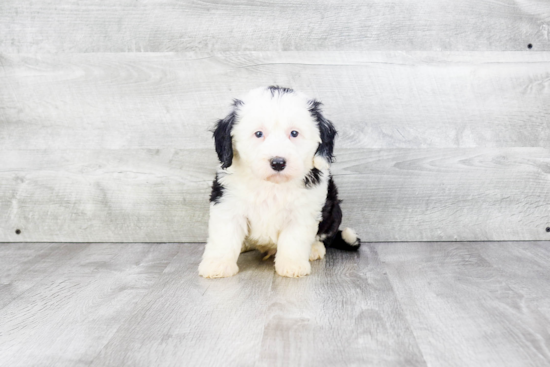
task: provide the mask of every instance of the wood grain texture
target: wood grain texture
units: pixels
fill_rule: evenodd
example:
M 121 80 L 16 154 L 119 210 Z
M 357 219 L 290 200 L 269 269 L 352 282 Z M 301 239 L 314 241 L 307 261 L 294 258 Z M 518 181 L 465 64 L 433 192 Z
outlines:
M 151 2 L 120 1 L 104 3 L 71 0 L 53 1 L 4 0 L 0 6 L 0 48 L 11 53 L 66 52 L 164 52 L 169 51 L 330 50 L 526 50 L 529 42 L 538 50 L 550 50 L 550 4 L 544 0 L 462 1 L 445 0 L 436 2 L 424 1 L 371 0 L 319 1 L 315 2 L 304 0 L 285 2 L 276 0 L 256 1 L 183 1 L 167 0 Z
M 511 240 L 542 240 L 550 238 L 546 228 L 550 226 L 550 151 L 545 148 L 456 148 L 444 149 L 344 150 L 337 156 L 339 164 L 334 167 L 335 179 L 344 202 L 343 206 L 346 222 L 365 231 L 359 234 L 368 241 L 460 241 Z
M 372 244 L 365 244 L 359 253 L 350 253 L 329 249 L 326 260 L 312 262 L 312 275 L 302 279 L 292 279 L 275 276 L 271 289 L 271 302 L 268 309 L 265 329 L 262 342 L 261 366 L 426 366 L 415 339 L 386 275 L 384 269 Z
M 154 242 L 205 241 L 210 189 L 216 166 L 215 152 L 211 150 L 65 150 L 43 151 L 35 150 L 23 151 L 2 151 L 4 159 L 0 164 L 0 205 L 1 237 L 11 238 L 15 241 L 43 241 L 82 242 L 134 242 L 140 239 L 144 242 Z M 16 234 L 18 228 L 22 233 Z
M 0 308 L 5 306 L 20 296 L 26 291 L 34 286 L 41 280 L 59 269 L 60 266 L 69 261 L 80 253 L 87 246 L 78 246 L 73 249 L 59 244 L 39 243 L 33 244 L 27 243 L 21 246 L 21 244 L 3 245 L 1 247 L 2 256 L 6 263 L 1 265 L 2 271 L 0 277 Z
M 238 277 L 226 278 L 213 281 L 199 277 L 197 270 L 204 247 L 198 244 L 187 244 L 180 247 L 179 252 L 164 272 L 149 294 L 133 309 L 129 318 L 117 331 L 93 361 L 92 366 L 162 366 L 166 365 L 213 366 L 217 365 L 230 366 L 253 366 L 259 358 L 267 304 L 274 272 L 271 264 L 261 261 L 261 253 L 251 252 L 241 255 L 238 263 L 240 270 Z
M 133 244 L 127 245 L 105 244 L 64 244 L 63 249 L 78 253 L 70 262 L 59 261 L 57 271 L 48 275 L 34 274 L 37 284 L 1 310 L 0 359 L 3 364 L 22 366 L 41 364 L 46 365 L 88 365 L 121 325 L 130 315 L 124 312 L 140 301 L 179 250 L 180 246 L 173 244 L 156 245 L 152 244 Z
M 213 147 L 210 130 L 217 119 L 226 116 L 230 101 L 255 87 L 276 84 L 293 87 L 323 101 L 326 116 L 334 122 L 340 133 L 339 146 L 348 148 L 523 147 L 550 146 L 550 103 L 550 52 L 467 52 L 461 53 L 399 52 L 237 52 L 233 53 L 197 53 L 21 55 L 0 55 L 0 149 L 125 149 L 148 148 L 200 149 Z
M 38 265 L 46 249 L 73 252 L 72 258 L 58 257 L 58 269 L 48 274 L 22 272 L 10 277 L 10 282 L 34 281 L 33 285 L 0 310 L 0 365 L 13 366 L 192 366 L 360 366 L 368 365 L 402 367 L 417 366 L 545 366 L 550 364 L 550 319 L 541 307 L 543 289 L 549 287 L 550 271 L 546 264 L 549 256 L 550 242 L 456 243 L 387 243 L 365 244 L 357 254 L 328 250 L 325 260 L 314 262 L 311 276 L 298 279 L 286 279 L 275 275 L 272 261 L 261 261 L 261 254 L 254 252 L 243 253 L 239 259 L 240 273 L 229 279 L 207 280 L 198 276 L 197 268 L 203 249 L 203 244 L 13 244 L 0 244 L 0 254 Z M 4 268 L 0 268 L 0 279 L 5 278 Z
M 48 243 L 37 244 L 36 248 L 20 243 L 13 243 L 13 248 L 6 246 L 0 246 L 0 268 L 3 268 L 2 277 L 0 283 L 5 284 L 9 283 L 9 278 L 19 271 L 17 269 L 26 267 L 28 262 L 32 260 L 33 257 L 37 257 L 48 256 L 46 254 L 52 251 L 52 244 Z
M 379 244 L 375 246 L 387 270 L 390 281 L 401 304 L 428 365 L 440 365 L 444 361 L 445 366 L 546 366 L 550 360 L 550 331 L 548 314 L 544 314 L 529 301 L 529 289 L 512 288 L 508 282 L 511 278 L 486 260 L 480 253 L 480 249 L 498 259 L 502 250 L 515 252 L 518 256 L 513 260 L 514 266 L 523 268 L 531 262 L 529 254 L 515 251 L 516 242 L 495 244 L 473 243 L 443 244 L 439 243 Z M 524 273 L 533 282 L 538 277 Z M 547 280 L 549 273 L 547 267 L 543 274 Z M 523 243 L 524 248 L 531 249 L 531 244 Z
M 152 242 L 205 241 L 207 235 L 208 199 L 217 161 L 212 149 L 202 150 L 25 150 L 3 151 L 4 160 L 0 162 L 0 241 L 127 242 L 137 241 Z M 452 148 L 448 149 L 338 149 L 333 171 L 343 201 L 344 225 L 356 228 L 363 241 L 544 240 L 550 238 L 545 229 L 549 226 L 550 210 L 550 151 L 545 148 Z
M 548 285 L 545 281 L 547 278 L 548 265 L 550 262 L 550 245 L 546 242 L 531 242 L 527 243 L 519 242 L 513 245 L 501 246 L 501 243 L 487 243 L 477 248 L 479 252 L 494 268 L 498 269 L 503 280 L 513 289 L 518 293 L 522 294 L 524 298 L 522 302 L 539 311 L 550 321 L 550 298 L 548 295 Z M 522 259 L 521 263 L 516 259 Z

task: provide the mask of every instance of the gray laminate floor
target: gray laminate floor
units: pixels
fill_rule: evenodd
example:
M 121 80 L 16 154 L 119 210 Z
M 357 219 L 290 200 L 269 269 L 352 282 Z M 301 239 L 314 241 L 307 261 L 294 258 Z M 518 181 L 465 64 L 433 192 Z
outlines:
M 259 252 L 241 254 L 239 275 L 228 279 L 208 280 L 200 278 L 196 271 L 203 248 L 202 244 L 142 244 L 0 243 L 0 366 L 368 366 L 550 366 L 550 242 L 433 243 L 365 243 L 358 254 L 329 250 L 325 259 L 314 263 L 311 276 L 298 279 L 282 278 L 274 274 L 272 260 L 262 261 Z

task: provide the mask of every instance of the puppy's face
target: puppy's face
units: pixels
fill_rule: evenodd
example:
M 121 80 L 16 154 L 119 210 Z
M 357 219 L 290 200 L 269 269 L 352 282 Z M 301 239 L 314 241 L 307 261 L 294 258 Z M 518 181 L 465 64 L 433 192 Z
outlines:
M 263 180 L 279 183 L 305 177 L 312 168 L 323 168 L 314 163 L 324 161 L 327 167 L 332 160 L 333 143 L 336 132 L 331 123 L 322 116 L 319 107 L 320 103 L 290 89 L 277 87 L 255 89 L 241 100 L 235 100 L 234 109 L 224 120 L 220 120 L 214 133 L 216 141 L 216 150 L 224 169 L 235 163 L 247 169 L 253 174 Z
M 296 93 L 277 93 L 271 94 L 269 90 L 261 90 L 250 94 L 239 107 L 238 114 L 238 120 L 233 129 L 233 141 L 239 163 L 249 168 L 253 174 L 262 179 L 276 183 L 286 182 L 298 177 L 302 178 L 312 169 L 315 153 L 321 141 L 317 125 L 308 108 L 308 99 Z

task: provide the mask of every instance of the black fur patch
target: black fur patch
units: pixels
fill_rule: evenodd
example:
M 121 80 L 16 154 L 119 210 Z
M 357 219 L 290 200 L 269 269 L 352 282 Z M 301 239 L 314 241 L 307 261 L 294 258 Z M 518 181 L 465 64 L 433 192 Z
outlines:
M 221 198 L 223 195 L 225 187 L 219 182 L 218 178 L 218 174 L 217 173 L 213 182 L 212 187 L 210 198 L 210 202 L 214 202 L 214 205 L 219 203 Z
M 328 247 L 340 250 L 349 251 L 356 251 L 360 248 L 361 244 L 361 239 L 357 238 L 354 243 L 351 244 L 345 241 L 342 236 L 342 231 L 339 230 L 335 236 L 332 239 L 330 243 L 327 243 L 327 240 L 325 240 L 325 247 Z
M 233 110 L 230 114 L 223 119 L 219 119 L 213 132 L 213 136 L 215 140 L 215 147 L 222 169 L 224 169 L 231 166 L 233 157 L 232 139 L 231 132 L 237 117 L 238 108 L 244 103 L 240 100 L 234 99 L 232 104 Z
M 317 235 L 325 235 L 327 239 L 331 238 L 336 235 L 342 220 L 342 212 L 340 206 L 341 200 L 338 199 L 338 190 L 331 176 L 329 179 L 326 201 L 322 209 L 322 220 L 319 224 Z
M 336 130 L 331 122 L 323 116 L 320 106 L 323 104 L 316 100 L 312 100 L 308 102 L 310 104 L 309 111 L 313 118 L 316 120 L 320 133 L 321 142 L 318 147 L 316 154 L 322 156 L 331 164 L 334 160 L 333 152 L 334 146 L 334 140 L 337 134 Z
M 341 200 L 338 199 L 338 190 L 332 178 L 330 176 L 328 187 L 326 201 L 322 209 L 322 220 L 319 224 L 318 231 L 318 235 L 324 238 L 323 242 L 326 247 L 349 251 L 357 251 L 360 247 L 361 242 L 359 238 L 352 244 L 347 243 L 342 237 L 342 232 L 338 229 L 342 220 L 342 211 L 340 206 Z
M 310 170 L 310 171 L 304 178 L 304 183 L 306 188 L 310 188 L 320 183 L 322 175 L 322 171 L 321 171 L 316 168 L 314 168 Z
M 269 89 L 273 98 L 275 95 L 275 93 L 278 93 L 279 95 L 289 93 L 293 93 L 294 91 L 293 89 L 289 88 L 282 87 L 278 86 L 269 86 L 268 89 L 268 91 Z

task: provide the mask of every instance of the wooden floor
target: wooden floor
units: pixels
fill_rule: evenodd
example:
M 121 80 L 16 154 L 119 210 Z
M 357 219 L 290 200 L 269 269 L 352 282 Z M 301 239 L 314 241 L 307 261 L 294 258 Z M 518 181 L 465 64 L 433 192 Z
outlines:
M 366 243 L 357 254 L 329 250 L 324 260 L 315 262 L 310 276 L 298 279 L 282 278 L 274 274 L 272 260 L 262 261 L 259 252 L 241 254 L 239 275 L 228 279 L 208 280 L 197 276 L 197 268 L 203 248 L 203 244 L 0 243 L 0 366 L 393 366 L 549 366 L 550 360 L 550 242 L 491 242 L 451 243 L 423 242 L 419 243 Z

